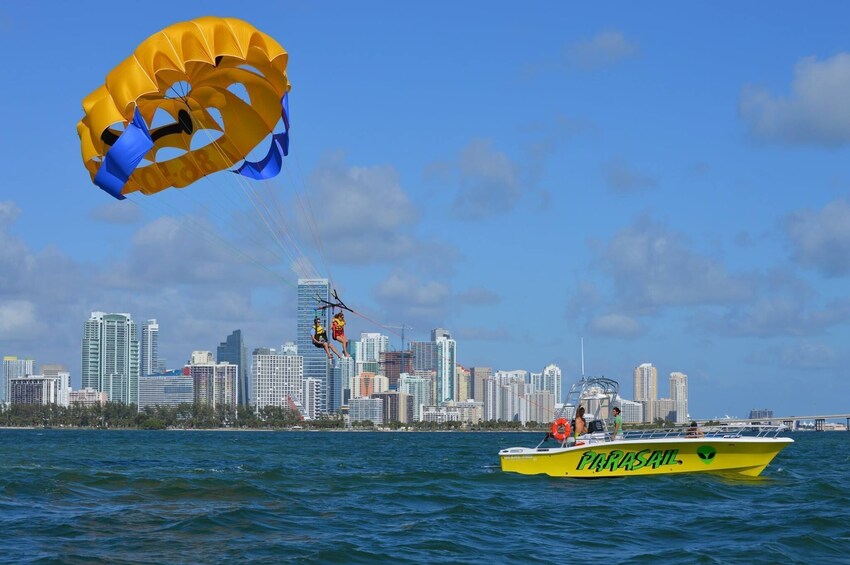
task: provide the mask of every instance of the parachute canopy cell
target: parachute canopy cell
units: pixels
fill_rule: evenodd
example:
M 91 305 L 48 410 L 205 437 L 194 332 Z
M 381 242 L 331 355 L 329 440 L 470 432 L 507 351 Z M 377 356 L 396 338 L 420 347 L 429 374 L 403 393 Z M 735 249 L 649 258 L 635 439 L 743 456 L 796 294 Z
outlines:
M 289 137 L 287 53 L 274 39 L 241 20 L 232 18 L 203 17 L 169 26 L 143 41 L 130 56 L 108 73 L 104 84 L 83 99 L 84 116 L 77 125 L 83 161 L 94 183 L 117 198 L 136 191 L 151 195 L 170 187 L 185 187 L 206 175 L 227 169 L 243 161 L 235 172 L 254 178 L 267 178 L 279 172 L 281 159 L 288 151 Z M 269 155 L 255 163 L 246 162 L 246 157 L 268 138 L 270 144 Z

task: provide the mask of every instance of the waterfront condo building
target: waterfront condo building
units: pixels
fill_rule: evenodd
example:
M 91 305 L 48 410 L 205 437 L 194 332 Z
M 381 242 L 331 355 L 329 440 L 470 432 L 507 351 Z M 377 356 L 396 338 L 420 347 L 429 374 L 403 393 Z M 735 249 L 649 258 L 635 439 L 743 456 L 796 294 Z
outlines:
M 456 342 L 450 336 L 446 330 L 436 329 L 434 332 L 436 336 L 436 399 L 438 403 L 457 400 L 457 375 L 456 352 Z
M 213 407 L 228 406 L 234 409 L 237 405 L 237 392 L 238 366 L 227 362 L 215 363 L 212 352 L 206 351 L 194 351 L 188 369 L 193 381 L 194 402 Z
M 423 405 L 433 405 L 433 398 L 431 393 L 432 385 L 432 378 L 423 376 L 416 376 L 405 373 L 402 373 L 399 378 L 398 391 L 409 394 L 412 398 L 413 412 L 413 421 L 421 421 L 421 409 Z
M 140 345 L 137 336 L 137 326 L 128 313 L 114 313 L 92 312 L 90 319 L 85 322 L 82 344 L 82 365 L 81 382 L 83 388 L 92 388 L 98 391 L 106 392 L 111 402 L 121 402 L 125 404 L 137 404 L 140 369 Z
M 658 399 L 657 380 L 657 369 L 650 363 L 644 363 L 634 368 L 634 400 L 645 403 L 644 417 L 646 422 L 653 422 L 656 416 L 654 412 L 654 401 Z
M 159 327 L 156 319 L 150 319 L 142 324 L 141 350 L 140 365 L 140 376 L 148 375 L 159 372 L 159 352 L 158 343 Z
M 108 400 L 108 394 L 89 387 L 79 390 L 72 390 L 69 394 L 69 401 L 70 405 L 88 406 L 99 405 L 104 405 Z
M 472 390 L 472 396 L 475 401 L 482 402 L 484 401 L 484 379 L 493 376 L 493 369 L 489 367 L 470 367 Z
M 163 373 L 141 376 L 139 382 L 139 412 L 143 411 L 147 407 L 164 406 L 175 407 L 183 403 L 191 404 L 195 401 L 193 376 L 189 373 L 188 369 L 167 371 Z
M 69 394 L 71 390 L 71 375 L 63 364 L 41 364 L 41 374 L 45 377 L 58 379 L 58 389 L 57 404 L 61 406 L 69 406 Z
M 256 348 L 252 355 L 252 386 L 257 412 L 266 406 L 275 406 L 285 408 L 289 407 L 294 403 L 304 405 L 303 399 L 304 383 L 305 378 L 303 374 L 304 357 L 300 355 L 280 355 L 272 348 Z M 314 379 L 313 393 L 317 397 L 309 400 L 319 407 L 319 414 L 321 414 L 321 385 L 323 381 L 314 377 L 306 377 Z
M 241 330 L 237 329 L 228 336 L 225 341 L 220 343 L 217 348 L 216 354 L 216 358 L 219 363 L 226 362 L 237 366 L 237 402 L 239 406 L 248 406 L 250 395 L 248 376 L 248 370 L 247 353 Z
M 349 403 L 349 420 L 351 423 L 360 422 L 369 422 L 380 426 L 384 425 L 384 412 L 383 414 L 384 401 L 380 398 L 371 398 L 366 397 L 362 398 L 352 398 Z
M 10 380 L 11 404 L 18 405 L 22 404 L 39 405 L 58 404 L 60 392 L 59 378 L 39 376 L 16 377 Z
M 670 375 L 670 396 L 675 404 L 676 418 L 675 423 L 680 424 L 688 423 L 688 378 L 686 374 L 679 372 L 672 372 Z
M 11 403 L 11 379 L 29 376 L 34 374 L 34 359 L 20 359 L 15 356 L 3 356 L 3 366 L 2 381 L 0 381 L 0 403 Z

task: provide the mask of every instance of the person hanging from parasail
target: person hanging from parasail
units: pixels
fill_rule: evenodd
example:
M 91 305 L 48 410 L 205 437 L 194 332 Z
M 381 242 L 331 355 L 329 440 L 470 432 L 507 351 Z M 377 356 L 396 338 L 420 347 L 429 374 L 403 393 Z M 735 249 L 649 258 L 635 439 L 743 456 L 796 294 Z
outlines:
M 318 348 L 323 348 L 329 360 L 333 359 L 332 353 L 337 355 L 337 357 L 341 357 L 339 353 L 333 345 L 329 343 L 326 329 L 321 324 L 321 319 L 317 316 L 314 320 L 312 339 L 314 346 Z
M 334 315 L 331 326 L 332 332 L 332 338 L 342 344 L 342 352 L 345 357 L 350 357 L 350 356 L 347 350 L 347 339 L 344 332 L 345 321 L 344 317 L 344 313 L 341 311 Z

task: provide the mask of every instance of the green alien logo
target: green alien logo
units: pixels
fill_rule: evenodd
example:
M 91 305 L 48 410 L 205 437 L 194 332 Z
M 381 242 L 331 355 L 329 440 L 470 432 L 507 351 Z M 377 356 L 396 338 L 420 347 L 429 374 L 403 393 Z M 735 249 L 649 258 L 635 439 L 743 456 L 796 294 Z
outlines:
M 700 446 L 697 450 L 697 454 L 702 461 L 707 465 L 711 464 L 714 459 L 716 454 L 716 450 L 711 446 L 706 445 Z

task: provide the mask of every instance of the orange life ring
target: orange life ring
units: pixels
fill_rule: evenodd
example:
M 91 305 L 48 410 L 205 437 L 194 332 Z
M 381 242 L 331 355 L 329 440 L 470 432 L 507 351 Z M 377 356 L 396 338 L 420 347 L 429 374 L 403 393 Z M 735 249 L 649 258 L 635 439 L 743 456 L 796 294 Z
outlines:
M 560 418 L 553 422 L 550 428 L 550 435 L 557 440 L 563 442 L 569 437 L 571 429 L 570 424 L 565 418 Z

